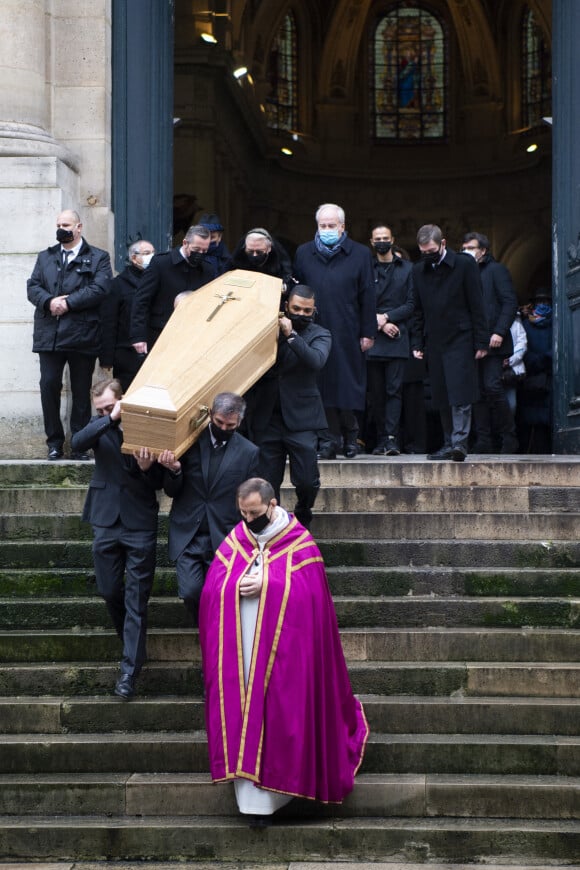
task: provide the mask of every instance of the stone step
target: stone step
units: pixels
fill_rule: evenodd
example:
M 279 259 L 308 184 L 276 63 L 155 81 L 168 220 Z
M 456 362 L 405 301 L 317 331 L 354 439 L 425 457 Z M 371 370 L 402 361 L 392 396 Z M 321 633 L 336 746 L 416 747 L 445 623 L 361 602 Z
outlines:
M 321 487 L 340 486 L 423 486 L 428 484 L 432 486 L 552 486 L 573 487 L 579 485 L 580 457 L 568 455 L 469 456 L 465 463 L 443 462 L 430 462 L 422 455 L 414 456 L 387 457 L 360 456 L 353 460 L 324 461 L 320 463 Z M 93 464 L 67 461 L 57 463 L 40 460 L 21 461 L 15 460 L 0 460 L 0 487 L 8 487 L 16 485 L 87 486 L 93 470 Z
M 484 513 L 458 512 L 452 513 L 418 512 L 379 513 L 370 511 L 346 513 L 328 511 L 314 516 L 311 529 L 316 540 L 326 540 L 338 537 L 344 541 L 373 541 L 387 538 L 396 540 L 407 539 L 445 540 L 450 539 L 477 540 L 504 540 L 508 541 L 524 539 L 552 541 L 575 541 L 580 521 L 580 512 L 552 513 L 506 512 Z M 93 530 L 76 515 L 39 514 L 35 515 L 3 514 L 0 518 L 0 535 L 6 540 L 54 541 L 63 538 L 69 541 L 91 540 Z M 159 533 L 162 538 L 167 536 L 168 516 L 161 516 L 159 520 Z
M 427 734 L 396 734 L 371 732 L 360 773 L 441 773 L 459 775 L 476 775 L 580 776 L 580 736 L 552 735 Z M 0 773 L 85 773 L 206 772 L 208 766 L 205 733 L 201 731 L 187 732 L 168 732 L 159 733 L 21 734 L 4 735 L 0 744 Z
M 570 662 L 580 661 L 580 649 L 577 630 L 552 629 L 434 628 L 370 628 L 364 629 L 342 628 L 341 635 L 343 650 L 348 661 L 420 661 L 443 662 L 451 661 Z M 103 629 L 87 629 L 73 633 L 68 629 L 48 629 L 42 630 L 0 630 L 0 662 L 25 663 L 48 661 L 112 661 L 118 656 L 119 642 L 115 631 Z M 147 649 L 149 661 L 191 662 L 200 660 L 198 632 L 192 629 L 166 629 L 149 627 Z
M 211 819 L 196 816 L 131 818 L 98 816 L 42 817 L 1 817 L 0 830 L 4 860 L 29 862 L 33 860 L 108 861 L 159 861 L 202 861 L 204 870 L 217 861 L 229 861 L 251 868 L 265 864 L 271 868 L 273 862 L 329 861 L 347 868 L 346 861 L 368 862 L 387 861 L 418 862 L 432 866 L 435 862 L 518 863 L 529 868 L 544 860 L 566 864 L 576 862 L 580 853 L 580 824 L 577 820 L 461 819 L 442 817 L 431 819 L 387 818 L 349 819 L 322 819 L 303 822 L 281 821 L 266 829 L 252 830 L 241 816 Z
M 269 870 L 335 870 L 340 863 L 340 870 L 425 870 L 425 864 L 408 863 L 403 857 L 404 863 L 387 861 L 330 861 L 278 861 L 274 863 L 258 864 L 253 859 L 251 863 L 234 863 L 227 861 L 189 861 L 188 865 L 199 870 L 254 870 L 258 867 L 263 867 Z M 135 862 L 102 861 L 64 862 L 28 862 L 24 863 L 12 862 L 6 866 L 6 870 L 183 870 L 184 861 L 166 861 L 160 862 L 140 859 Z M 580 865 L 567 863 L 564 865 L 528 863 L 523 865 L 510 860 L 509 870 L 553 870 L 558 866 L 565 866 L 567 870 L 580 870 Z M 429 870 L 473 870 L 473 864 L 429 862 Z M 486 870 L 507 870 L 507 864 L 485 863 Z
M 472 697 L 459 690 L 450 696 L 372 695 L 359 694 L 371 731 L 376 733 L 499 734 L 550 735 L 577 736 L 580 711 L 579 698 Z M 203 700 L 199 697 L 138 694 L 130 704 L 122 704 L 110 693 L 111 685 L 107 686 L 107 694 L 85 697 L 73 695 L 0 697 L 0 720 L 3 734 L 42 734 L 116 732 L 132 733 L 137 732 L 165 731 L 169 721 L 174 732 L 201 730 L 205 727 Z
M 316 504 L 316 513 L 370 511 L 379 513 L 416 512 L 506 512 L 510 513 L 537 512 L 580 512 L 580 487 L 534 486 L 460 486 L 377 486 L 324 487 L 320 490 Z M 12 515 L 78 515 L 82 513 L 88 486 L 28 486 L 0 487 L 0 513 Z M 292 487 L 282 487 L 281 503 L 290 510 L 294 509 L 295 497 Z M 172 501 L 161 494 L 160 509 L 162 514 L 169 511 Z
M 340 627 L 358 628 L 460 627 L 519 628 L 575 628 L 580 622 L 580 598 L 504 597 L 472 598 L 448 596 L 349 597 L 340 596 L 333 599 Z M 99 597 L 72 597 L 67 599 L 32 599 L 16 598 L 0 599 L 0 630 L 10 630 L 17 626 L 22 630 L 101 628 L 109 629 L 110 625 L 104 604 Z M 188 628 L 191 623 L 180 599 L 165 597 L 153 597 L 149 603 L 149 626 L 160 628 Z
M 412 564 L 399 567 L 327 567 L 327 574 L 332 594 L 336 596 L 409 595 L 463 595 L 485 597 L 514 595 L 520 597 L 555 596 L 580 597 L 580 568 L 482 568 L 416 567 Z M 92 566 L 84 570 L 66 569 L 26 569 L 10 568 L 0 569 L 0 598 L 15 597 L 75 597 L 81 595 L 97 596 Z M 175 568 L 157 566 L 153 594 L 157 596 L 175 596 L 177 592 Z
M 354 691 L 358 693 L 391 695 L 408 694 L 447 696 L 459 692 L 473 697 L 482 695 L 575 698 L 580 697 L 580 663 L 411 662 L 350 662 L 349 671 Z M 117 666 L 113 663 L 67 662 L 61 663 L 37 662 L 33 664 L 3 664 L 0 668 L 0 696 L 60 694 L 90 695 L 110 692 L 117 676 Z M 139 693 L 147 696 L 163 694 L 199 694 L 201 690 L 200 665 L 181 662 L 148 663 L 139 679 Z
M 406 538 L 402 540 L 385 535 L 379 540 L 339 540 L 334 537 L 318 542 L 327 567 L 359 567 L 399 568 L 406 566 L 432 568 L 446 568 L 483 566 L 481 570 L 499 568 L 504 574 L 511 568 L 549 569 L 556 568 L 572 569 L 580 567 L 580 541 L 552 539 L 542 536 L 537 540 L 528 540 L 518 534 L 513 540 L 459 540 L 453 539 L 431 540 Z M 51 577 L 61 570 L 85 570 L 92 572 L 91 540 L 73 541 L 58 539 L 49 541 L 37 540 L 3 541 L 0 551 L 0 568 L 5 571 L 38 569 L 39 575 L 47 571 Z M 170 567 L 165 540 L 161 537 L 158 542 L 157 563 L 159 567 Z
M 580 779 L 572 777 L 482 776 L 458 776 L 407 774 L 364 774 L 357 777 L 355 789 L 341 805 L 331 806 L 295 799 L 276 816 L 285 820 L 301 818 L 405 817 L 414 818 L 442 816 L 462 818 L 580 819 Z M 207 773 L 82 774 L 74 776 L 63 774 L 0 774 L 0 816 L 110 815 L 119 817 L 154 816 L 236 816 L 237 809 L 231 783 L 212 783 Z

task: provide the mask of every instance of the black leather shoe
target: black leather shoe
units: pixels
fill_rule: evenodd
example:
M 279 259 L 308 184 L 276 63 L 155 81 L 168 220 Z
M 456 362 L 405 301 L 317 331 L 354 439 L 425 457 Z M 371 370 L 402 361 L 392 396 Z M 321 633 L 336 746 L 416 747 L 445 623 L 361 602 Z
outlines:
M 332 445 L 327 445 L 319 449 L 317 454 L 317 458 L 321 460 L 332 460 L 336 458 L 336 448 Z
M 89 461 L 91 457 L 89 453 L 83 452 L 75 451 L 71 453 L 71 459 L 79 461 Z
M 449 460 L 453 459 L 453 450 L 449 447 L 443 447 L 433 453 L 427 455 L 427 460 Z
M 355 458 L 358 454 L 358 447 L 354 444 L 347 444 L 344 448 L 344 457 L 348 459 Z
M 59 460 L 63 458 L 63 453 L 62 449 L 54 447 L 48 449 L 47 458 L 51 461 L 55 461 Z
M 463 447 L 454 447 L 451 451 L 451 459 L 457 462 L 461 462 L 465 460 L 467 454 Z
M 394 436 L 388 436 L 385 447 L 385 455 L 390 456 L 395 456 L 400 455 L 400 450 L 398 445 Z
M 250 828 L 255 829 L 263 829 L 272 826 L 272 815 L 265 815 L 249 814 L 248 819 L 248 824 Z
M 134 677 L 128 674 L 122 674 L 115 685 L 114 694 L 123 700 L 128 701 L 135 695 L 135 682 Z

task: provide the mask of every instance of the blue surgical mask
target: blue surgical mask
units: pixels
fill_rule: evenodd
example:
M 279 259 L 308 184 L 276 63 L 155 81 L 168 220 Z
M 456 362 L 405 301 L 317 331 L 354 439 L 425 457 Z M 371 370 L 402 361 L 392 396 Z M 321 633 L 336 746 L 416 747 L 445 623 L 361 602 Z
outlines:
M 319 230 L 318 234 L 320 239 L 323 244 L 328 245 L 335 245 L 339 241 L 340 235 L 338 230 Z

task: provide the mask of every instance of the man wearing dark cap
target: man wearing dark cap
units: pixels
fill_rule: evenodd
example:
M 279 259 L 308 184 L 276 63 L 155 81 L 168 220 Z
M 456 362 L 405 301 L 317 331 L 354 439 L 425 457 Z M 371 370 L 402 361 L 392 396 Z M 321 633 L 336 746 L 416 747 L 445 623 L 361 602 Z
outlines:
M 224 228 L 219 216 L 214 213 L 204 213 L 199 219 L 198 223 L 210 231 L 210 242 L 208 250 L 204 257 L 204 262 L 211 268 L 214 279 L 220 275 L 225 271 L 225 266 L 230 257 L 230 253 L 223 239 L 223 234 Z

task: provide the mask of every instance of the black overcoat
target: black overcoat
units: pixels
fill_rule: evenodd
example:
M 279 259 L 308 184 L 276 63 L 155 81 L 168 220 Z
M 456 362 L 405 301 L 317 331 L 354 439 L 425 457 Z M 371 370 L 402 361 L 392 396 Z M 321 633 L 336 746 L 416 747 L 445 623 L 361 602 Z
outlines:
M 110 292 L 101 306 L 102 332 L 102 348 L 99 356 L 102 367 L 112 367 L 115 362 L 116 351 L 120 349 L 133 351 L 130 335 L 130 328 L 132 307 L 135 293 L 146 271 L 129 264 L 111 283 Z
M 487 254 L 479 263 L 480 272 L 483 288 L 484 302 L 490 337 L 493 333 L 502 336 L 504 340 L 499 348 L 488 348 L 490 354 L 507 358 L 513 354 L 513 342 L 510 328 L 515 318 L 517 311 L 517 297 L 509 271 L 504 265 L 496 261 L 491 254 Z
M 196 290 L 213 279 L 213 268 L 203 261 L 197 266 L 193 266 L 181 255 L 179 246 L 168 252 L 154 255 L 135 294 L 131 320 L 131 344 L 147 342 L 150 349 L 173 313 L 175 297 L 183 292 Z
M 485 313 L 481 280 L 478 266 L 472 257 L 446 249 L 445 257 L 436 268 L 423 262 L 416 263 L 413 267 L 413 276 L 416 300 L 416 312 L 419 324 L 419 336 L 423 333 L 434 408 L 441 408 L 451 405 L 473 404 L 478 399 L 478 384 L 475 351 L 488 349 L 490 333 Z M 423 349 L 418 342 L 413 349 Z
M 368 360 L 408 359 L 410 350 L 408 323 L 413 314 L 415 306 L 412 273 L 412 263 L 395 255 L 391 263 L 382 263 L 375 259 L 373 266 L 374 281 L 376 300 L 376 313 L 386 313 L 390 321 L 399 328 L 399 335 L 395 340 L 380 330 L 376 332 L 374 345 L 367 353 Z
M 54 245 L 39 254 L 31 276 L 27 283 L 27 297 L 35 307 L 33 341 L 33 352 L 72 351 L 97 356 L 100 350 L 101 336 L 100 306 L 109 291 L 112 274 L 110 259 L 107 252 L 88 244 L 84 238 L 78 256 L 67 264 L 67 268 L 63 272 L 61 244 Z M 67 294 L 68 312 L 57 317 L 51 315 L 49 306 L 52 298 Z
M 317 249 L 314 241 L 302 245 L 297 249 L 294 267 L 294 277 L 314 290 L 316 298 L 317 322 L 332 333 L 332 346 L 327 364 L 322 370 L 319 382 L 324 407 L 354 410 L 364 410 L 366 399 L 366 358 L 360 347 L 360 337 L 373 338 L 376 333 L 375 297 L 372 270 L 372 258 L 369 249 L 346 237 L 338 254 L 327 260 Z

